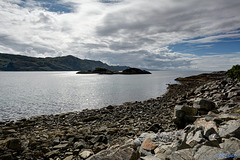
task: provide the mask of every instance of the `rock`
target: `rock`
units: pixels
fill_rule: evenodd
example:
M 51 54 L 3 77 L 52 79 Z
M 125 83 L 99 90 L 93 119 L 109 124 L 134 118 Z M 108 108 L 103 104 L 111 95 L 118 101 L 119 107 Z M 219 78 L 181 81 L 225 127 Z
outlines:
M 231 137 L 235 137 L 239 139 L 240 139 L 240 119 L 236 120 L 231 120 L 227 122 L 225 123 L 227 124 L 221 125 L 218 129 L 218 130 L 220 137 L 227 138 Z
M 150 131 L 154 131 L 152 132 L 156 133 L 160 130 L 162 130 L 162 127 L 158 124 L 154 124 L 147 130 Z
M 140 160 L 162 160 L 154 156 L 150 155 L 144 157 L 140 157 Z
M 157 147 L 155 143 L 154 144 L 150 138 L 146 138 L 142 144 L 141 147 L 142 148 L 149 151 L 152 151 Z
M 193 147 L 199 143 L 205 141 L 204 137 L 203 136 L 203 129 L 201 128 L 196 128 L 196 129 L 187 134 L 186 140 L 186 144 L 190 146 L 191 147 Z
M 83 151 L 80 153 L 79 154 L 81 158 L 86 159 L 92 155 L 95 154 L 90 150 L 86 150 L 84 151 Z
M 72 160 L 73 159 L 73 155 L 69 155 L 71 156 L 67 156 L 66 158 L 63 159 L 66 160 Z
M 76 149 L 81 149 L 85 147 L 86 145 L 84 141 L 77 141 L 79 142 L 75 142 L 73 146 L 75 150 Z
M 203 110 L 209 111 L 215 108 L 215 103 L 211 101 L 206 99 L 199 98 L 194 102 L 193 107 L 198 109 Z
M 0 159 L 3 160 L 13 160 L 13 156 L 9 153 L 1 155 L 0 154 Z
M 184 149 L 182 150 L 176 151 L 172 153 L 169 157 L 169 159 L 174 160 L 189 160 L 193 159 L 193 153 L 194 153 L 192 149 Z
M 12 149 L 17 151 L 21 151 L 22 150 L 21 143 L 20 139 L 16 138 L 9 138 L 5 141 L 6 143 L 7 148 Z
M 52 158 L 56 156 L 60 153 L 59 150 L 54 150 L 52 151 L 51 151 L 45 154 L 45 157 L 50 158 Z
M 67 147 L 69 145 L 67 144 L 58 144 L 60 145 L 56 145 L 52 148 L 55 149 L 63 149 Z
M 87 159 L 88 160 L 119 160 L 137 160 L 139 156 L 135 150 L 129 145 L 125 145 L 120 147 L 118 146 L 114 146 L 106 150 L 104 150 L 94 155 Z
M 224 142 L 220 144 L 220 147 L 226 151 L 232 154 L 236 153 L 238 149 L 239 151 L 240 149 L 240 140 L 234 137 L 229 138 L 231 139 L 224 139 Z
M 186 121 L 190 121 L 191 122 L 195 121 L 198 110 L 197 108 L 189 107 L 191 106 L 181 105 L 176 105 L 174 109 L 174 117 L 173 121 L 178 125 L 179 125 L 180 128 L 184 125 Z
M 223 149 L 215 147 L 205 146 L 204 145 L 199 148 L 198 149 L 194 155 L 194 159 L 200 159 L 198 160 L 203 159 L 209 160 L 218 159 L 216 158 L 218 155 L 222 155 L 220 154 L 225 153 Z
M 214 128 L 217 133 L 218 131 L 218 130 L 215 122 L 213 121 L 207 121 L 205 117 L 203 118 L 201 118 L 197 119 L 194 123 L 196 127 L 203 127 L 205 131 L 206 130 L 210 128 Z
M 154 149 L 158 146 L 154 143 L 153 143 L 151 138 L 146 138 L 143 142 L 139 150 L 140 155 L 143 156 L 151 155 L 154 151 Z

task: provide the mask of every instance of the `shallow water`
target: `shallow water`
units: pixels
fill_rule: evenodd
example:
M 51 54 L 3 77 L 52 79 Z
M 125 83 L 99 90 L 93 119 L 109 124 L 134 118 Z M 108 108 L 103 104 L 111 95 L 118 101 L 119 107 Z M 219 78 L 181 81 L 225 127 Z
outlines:
M 0 72 L 0 121 L 12 119 L 16 119 L 45 114 L 54 114 L 75 111 L 80 111 L 87 108 L 90 109 L 104 107 L 111 104 L 120 104 L 129 101 L 140 101 L 152 98 L 157 97 L 166 92 L 166 84 L 177 83 L 173 80 L 178 77 L 182 77 L 199 74 L 203 72 L 195 71 L 153 71 L 151 75 L 108 75 L 86 74 L 74 74 L 77 72 Z

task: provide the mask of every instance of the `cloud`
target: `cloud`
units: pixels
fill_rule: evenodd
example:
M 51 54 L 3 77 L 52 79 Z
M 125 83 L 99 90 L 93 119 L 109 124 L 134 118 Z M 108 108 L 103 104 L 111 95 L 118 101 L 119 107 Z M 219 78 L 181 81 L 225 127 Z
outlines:
M 231 57 L 237 58 L 240 54 L 231 54 L 223 56 L 215 55 L 211 57 L 198 56 L 193 54 L 179 53 L 169 49 L 169 45 L 182 43 L 197 44 L 200 46 L 210 47 L 213 46 L 205 43 L 215 43 L 220 42 L 226 39 L 238 40 L 240 37 L 239 29 L 240 23 L 239 15 L 240 5 L 240 0 L 214 0 L 210 1 L 206 0 L 185 0 L 181 1 L 171 0 L 154 0 L 150 1 L 142 0 L 80 0 L 61 0 L 56 2 L 50 3 L 46 0 L 37 1 L 31 0 L 22 1 L 18 0 L 4 0 L 0 2 L 0 52 L 7 52 L 27 55 L 32 56 L 58 56 L 71 54 L 80 58 L 86 58 L 105 61 L 110 64 L 114 64 L 134 66 L 148 68 L 169 69 L 206 69 L 205 65 L 201 65 L 205 59 L 210 60 L 227 58 L 223 60 L 226 65 L 231 65 L 236 62 Z M 227 67 L 216 63 L 215 68 L 225 68 Z M 209 68 L 214 70 L 214 66 Z

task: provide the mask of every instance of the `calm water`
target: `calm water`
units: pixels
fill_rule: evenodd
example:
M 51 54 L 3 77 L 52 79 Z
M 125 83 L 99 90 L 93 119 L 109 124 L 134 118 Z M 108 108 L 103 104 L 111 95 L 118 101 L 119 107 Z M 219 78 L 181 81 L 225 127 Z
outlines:
M 111 104 L 120 104 L 124 102 L 145 100 L 151 98 L 157 97 L 166 92 L 166 84 L 177 83 L 173 80 L 177 77 L 182 77 L 201 73 L 203 72 L 187 72 L 165 71 L 156 71 L 149 75 L 100 75 L 94 74 L 88 75 L 84 74 L 80 75 L 75 72 L 0 72 L 0 121 L 45 114 L 53 114 L 65 112 L 78 111 L 88 108 L 88 109 L 104 107 Z

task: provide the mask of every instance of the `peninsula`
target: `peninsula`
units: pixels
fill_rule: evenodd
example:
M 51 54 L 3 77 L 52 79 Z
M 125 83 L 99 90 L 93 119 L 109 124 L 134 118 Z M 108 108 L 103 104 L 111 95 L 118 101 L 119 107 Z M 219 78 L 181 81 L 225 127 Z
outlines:
M 85 59 L 80 59 L 71 55 L 59 57 L 51 57 L 41 58 L 24 56 L 20 55 L 8 54 L 0 53 L 0 71 L 77 71 L 94 70 L 94 69 L 99 67 L 109 69 L 107 70 L 121 71 L 130 67 L 126 66 L 111 66 L 107 64 L 100 61 L 89 60 Z

